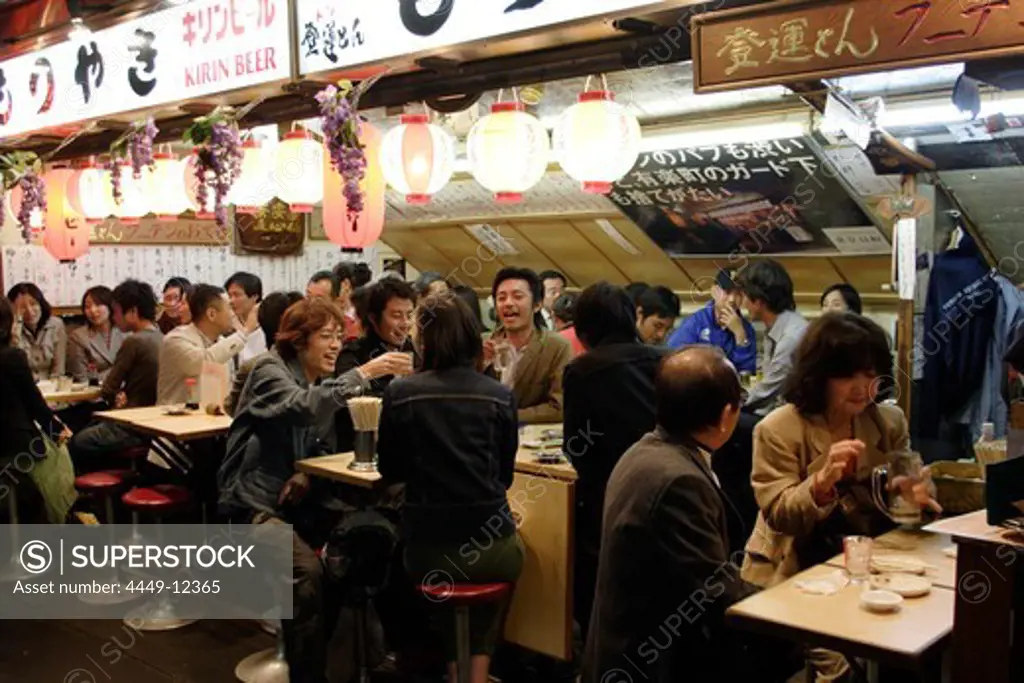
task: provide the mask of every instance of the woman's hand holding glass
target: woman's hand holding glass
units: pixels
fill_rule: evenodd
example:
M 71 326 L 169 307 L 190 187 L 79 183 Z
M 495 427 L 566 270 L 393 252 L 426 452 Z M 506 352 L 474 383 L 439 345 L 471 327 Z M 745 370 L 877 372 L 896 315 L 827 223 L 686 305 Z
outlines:
M 413 368 L 412 354 L 401 352 L 388 352 L 373 359 L 359 368 L 365 377 L 372 379 L 389 376 L 404 376 L 412 374 Z
M 933 487 L 930 468 L 924 467 L 921 471 L 921 478 L 917 479 L 907 476 L 896 476 L 890 485 L 890 490 L 898 491 L 905 501 L 912 501 L 922 509 L 929 509 L 940 515 L 943 511 L 941 506 L 933 497 Z

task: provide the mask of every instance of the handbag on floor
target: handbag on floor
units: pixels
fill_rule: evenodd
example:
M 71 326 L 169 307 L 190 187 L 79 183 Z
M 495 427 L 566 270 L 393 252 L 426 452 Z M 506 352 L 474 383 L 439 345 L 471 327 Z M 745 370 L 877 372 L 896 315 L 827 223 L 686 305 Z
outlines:
M 67 446 L 58 444 L 45 434 L 42 437 L 45 449 L 45 457 L 36 461 L 28 475 L 43 498 L 48 521 L 52 524 L 64 524 L 77 498 L 77 493 L 74 486 L 74 469 Z

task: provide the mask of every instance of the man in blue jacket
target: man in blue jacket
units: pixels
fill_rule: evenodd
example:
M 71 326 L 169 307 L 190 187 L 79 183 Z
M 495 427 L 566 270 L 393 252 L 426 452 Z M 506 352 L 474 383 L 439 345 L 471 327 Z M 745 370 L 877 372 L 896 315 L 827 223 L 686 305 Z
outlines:
M 712 299 L 706 306 L 685 320 L 669 339 L 668 346 L 676 349 L 690 345 L 709 345 L 719 347 L 739 372 L 756 373 L 756 336 L 751 323 L 742 317 L 739 307 L 740 292 L 729 271 L 722 269 L 717 275 L 711 289 Z

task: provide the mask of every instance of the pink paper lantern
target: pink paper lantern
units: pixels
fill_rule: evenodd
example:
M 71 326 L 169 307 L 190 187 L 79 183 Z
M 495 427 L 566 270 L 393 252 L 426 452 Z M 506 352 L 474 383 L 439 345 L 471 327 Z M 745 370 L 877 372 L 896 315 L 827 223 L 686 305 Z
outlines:
M 360 250 L 369 247 L 379 239 L 384 227 L 386 207 L 385 196 L 386 183 L 381 168 L 380 159 L 382 135 L 376 127 L 363 122 L 361 140 L 365 148 L 367 163 L 366 173 L 361 185 L 364 195 L 364 210 L 353 219 L 348 216 L 348 205 L 343 192 L 344 180 L 331 166 L 329 155 L 324 154 L 324 183 L 323 216 L 324 230 L 330 241 L 348 250 Z

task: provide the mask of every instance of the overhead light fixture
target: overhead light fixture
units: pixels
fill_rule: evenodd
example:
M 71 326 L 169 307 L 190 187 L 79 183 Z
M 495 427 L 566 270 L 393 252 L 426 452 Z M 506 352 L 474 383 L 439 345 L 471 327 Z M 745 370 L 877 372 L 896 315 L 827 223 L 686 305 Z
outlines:
M 78 17 L 75 17 L 70 20 L 71 27 L 68 33 L 68 39 L 76 40 L 86 38 L 92 35 L 91 29 L 85 25 L 84 20 Z
M 674 129 L 653 130 L 645 131 L 640 147 L 641 152 L 650 152 L 667 149 L 676 149 L 692 147 L 707 147 L 733 143 L 738 144 L 804 136 L 808 134 L 808 125 L 804 122 L 791 120 L 766 123 L 746 123 L 738 125 L 697 126 Z
M 934 100 L 914 104 L 890 105 L 880 118 L 879 125 L 884 129 L 929 126 L 967 122 L 971 120 L 971 115 L 960 111 L 950 102 L 941 102 Z M 990 98 L 981 102 L 979 118 L 984 119 L 997 114 L 1012 116 L 1024 115 L 1024 97 L 1009 97 L 1007 98 Z

